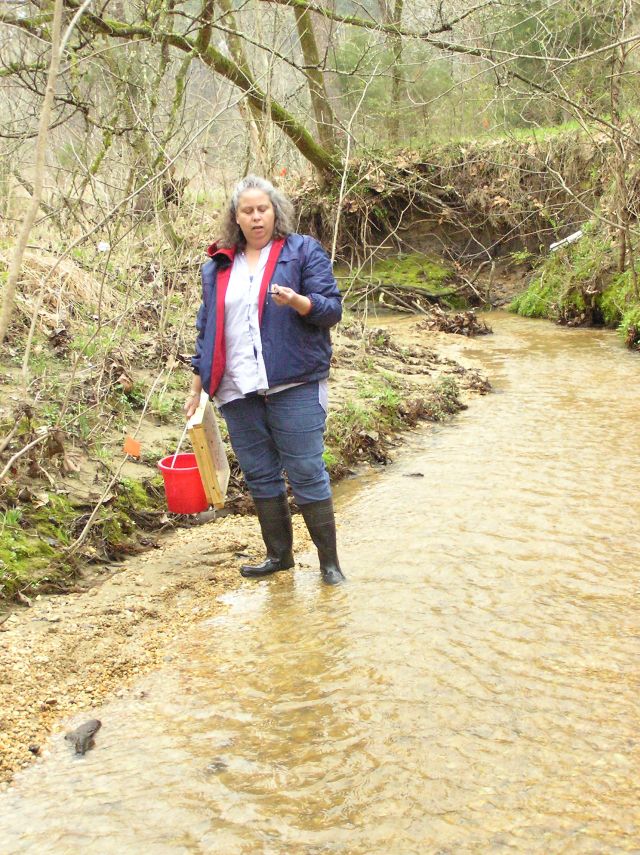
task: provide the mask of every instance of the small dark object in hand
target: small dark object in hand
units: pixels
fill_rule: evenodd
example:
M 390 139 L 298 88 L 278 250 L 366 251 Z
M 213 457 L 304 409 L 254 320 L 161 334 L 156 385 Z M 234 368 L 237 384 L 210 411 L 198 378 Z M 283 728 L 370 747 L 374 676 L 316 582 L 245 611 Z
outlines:
M 73 731 L 68 732 L 65 736 L 65 740 L 69 741 L 75 745 L 75 754 L 84 755 L 89 748 L 93 747 L 94 743 L 94 737 L 101 726 L 101 722 L 95 718 L 86 722 Z

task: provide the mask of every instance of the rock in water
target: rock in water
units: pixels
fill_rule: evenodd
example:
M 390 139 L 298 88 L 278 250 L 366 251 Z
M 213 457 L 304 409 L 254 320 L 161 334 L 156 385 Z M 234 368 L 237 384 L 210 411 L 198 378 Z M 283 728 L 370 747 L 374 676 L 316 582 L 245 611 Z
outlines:
M 94 743 L 94 737 L 101 726 L 101 720 L 93 719 L 86 722 L 73 731 L 68 732 L 65 736 L 65 740 L 69 741 L 75 745 L 75 754 L 84 755 L 89 748 L 93 747 Z

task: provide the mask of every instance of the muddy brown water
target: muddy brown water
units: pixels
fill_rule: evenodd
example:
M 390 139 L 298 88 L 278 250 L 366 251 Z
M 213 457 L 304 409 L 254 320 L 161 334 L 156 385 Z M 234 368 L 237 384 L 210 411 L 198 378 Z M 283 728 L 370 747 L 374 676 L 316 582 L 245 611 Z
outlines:
M 75 759 L 61 733 L 53 737 L 48 757 L 23 773 L 0 799 L 1 853 L 349 853 L 640 853 L 638 655 L 640 651 L 639 604 L 640 420 L 637 413 L 640 358 L 622 350 L 614 334 L 560 328 L 496 314 L 494 336 L 450 345 L 483 365 L 496 392 L 477 401 L 452 424 L 414 433 L 397 464 L 342 487 L 338 499 L 343 564 L 350 582 L 339 589 L 322 588 L 315 572 L 303 567 L 228 594 L 221 616 L 193 627 L 161 671 L 148 676 L 128 695 L 93 712 L 104 722 L 93 751 Z

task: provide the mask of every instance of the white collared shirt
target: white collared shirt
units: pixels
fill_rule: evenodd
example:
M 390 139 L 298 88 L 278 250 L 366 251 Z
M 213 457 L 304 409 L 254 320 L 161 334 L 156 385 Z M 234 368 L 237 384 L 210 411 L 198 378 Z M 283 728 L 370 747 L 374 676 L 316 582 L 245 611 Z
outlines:
M 259 324 L 259 297 L 262 280 L 272 244 L 270 241 L 261 251 L 259 259 L 254 271 L 250 273 L 245 253 L 240 251 L 235 255 L 225 298 L 225 314 L 224 327 L 226 358 L 225 371 L 214 399 L 219 406 L 253 392 L 264 392 L 269 388 L 263 356 Z

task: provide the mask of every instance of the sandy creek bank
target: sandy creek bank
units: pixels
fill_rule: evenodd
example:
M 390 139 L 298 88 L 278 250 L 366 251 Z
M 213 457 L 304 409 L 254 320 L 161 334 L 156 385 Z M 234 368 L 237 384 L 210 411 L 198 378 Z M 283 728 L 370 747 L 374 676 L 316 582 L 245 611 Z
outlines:
M 47 735 L 92 717 L 92 709 L 112 695 L 124 695 L 137 677 L 170 657 L 172 644 L 188 625 L 213 615 L 219 608 L 218 595 L 246 582 L 238 574 L 239 557 L 263 553 L 255 517 L 231 515 L 199 527 L 174 531 L 160 541 L 159 547 L 114 566 L 88 590 L 54 596 L 38 595 L 30 608 L 16 608 L 0 626 L 0 787 L 5 788 L 15 772 L 46 752 Z M 358 340 L 340 333 L 335 336 L 335 358 L 330 390 L 330 405 L 335 411 L 353 399 L 369 373 L 386 372 L 401 380 L 403 401 L 425 394 L 436 382 L 448 376 L 455 378 L 463 401 L 489 388 L 472 365 L 463 365 L 449 356 L 455 337 L 421 329 L 418 318 L 394 327 L 393 340 L 399 347 L 380 346 L 363 354 Z M 297 564 L 317 574 L 316 560 L 300 515 L 293 517 Z M 397 458 L 400 436 L 384 437 L 385 452 Z M 383 329 L 384 320 L 375 324 Z

